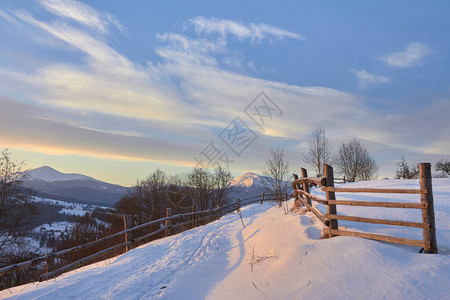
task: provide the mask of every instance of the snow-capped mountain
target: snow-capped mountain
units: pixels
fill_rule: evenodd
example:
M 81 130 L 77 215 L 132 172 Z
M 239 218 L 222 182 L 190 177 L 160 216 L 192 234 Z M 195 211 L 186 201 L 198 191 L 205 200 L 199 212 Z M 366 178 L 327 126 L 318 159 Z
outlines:
M 241 199 L 245 199 L 256 196 L 261 196 L 262 192 L 266 190 L 263 180 L 264 176 L 262 176 L 252 172 L 247 172 L 235 178 L 230 184 L 232 188 L 229 197 L 229 201 L 234 202 L 237 198 Z
M 247 172 L 235 178 L 230 184 L 232 188 L 229 199 L 230 201 L 234 201 L 238 198 L 242 200 L 261 195 L 264 190 L 267 196 L 269 193 L 268 187 L 264 184 L 265 180 L 268 184 L 269 180 L 269 177 L 261 175 L 251 172 Z M 289 182 L 286 183 L 290 186 Z
M 52 182 L 60 181 L 81 180 L 91 180 L 98 181 L 91 177 L 79 174 L 71 173 L 63 173 L 56 170 L 48 166 L 43 166 L 38 168 L 30 170 L 29 172 L 29 180 Z
M 29 171 L 29 177 L 24 182 L 26 186 L 36 190 L 39 196 L 52 199 L 63 200 L 73 202 L 111 206 L 127 193 L 127 188 L 119 185 L 107 183 L 85 175 L 72 173 L 68 174 L 60 172 L 48 166 L 44 166 Z
M 263 176 L 261 176 L 255 173 L 251 172 L 247 172 L 237 177 L 232 181 L 230 185 L 234 187 L 243 187 L 247 188 L 258 187 L 264 187 L 263 178 Z

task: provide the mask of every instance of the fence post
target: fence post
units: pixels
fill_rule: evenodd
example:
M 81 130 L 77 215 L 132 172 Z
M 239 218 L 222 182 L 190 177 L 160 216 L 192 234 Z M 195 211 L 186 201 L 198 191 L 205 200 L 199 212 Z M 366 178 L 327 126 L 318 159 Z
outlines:
M 123 215 L 124 229 L 125 230 L 126 230 L 132 227 L 131 216 L 129 215 Z M 132 234 L 131 232 L 127 232 L 125 235 L 125 242 L 131 241 L 132 239 Z M 131 245 L 126 245 L 126 252 L 128 252 L 132 247 Z
M 192 228 L 195 228 L 197 226 L 196 215 L 197 214 L 192 214 L 192 217 L 191 217 L 193 221 L 192 224 Z M 192 212 L 194 213 L 196 210 L 196 205 L 194 204 L 192 204 Z
M 264 199 L 265 191 L 263 191 L 262 194 L 260 202 L 260 204 L 263 204 Z
M 217 210 L 219 214 L 219 217 L 216 219 L 220 219 L 222 215 L 221 212 L 222 212 L 221 207 L 219 203 L 217 203 Z
M 310 193 L 309 184 L 305 182 L 301 185 L 303 185 L 303 191 L 307 192 L 305 193 Z M 308 177 L 307 172 L 307 170 L 303 168 L 301 168 L 302 176 L 304 178 Z M 311 199 L 309 197 L 305 196 L 306 202 L 309 206 L 312 206 Z M 310 210 L 308 209 L 307 209 L 308 211 Z
M 296 183 L 294 184 L 293 185 L 294 193 L 295 197 L 295 201 L 297 202 L 299 197 L 297 192 L 294 191 L 297 189 L 299 189 L 299 185 L 300 184 Z M 297 174 L 293 174 L 293 178 L 295 182 L 298 178 L 298 175 Z
M 166 208 L 166 217 L 170 217 L 172 214 L 172 209 L 170 208 Z M 166 228 L 165 231 L 165 237 L 169 236 L 170 235 L 170 231 L 169 228 Z M 165 225 L 166 227 L 170 225 L 171 223 L 171 219 L 169 219 L 165 221 Z
M 437 254 L 438 252 L 436 237 L 435 219 L 434 210 L 432 186 L 431 169 L 431 163 L 419 163 L 420 180 L 421 198 L 421 203 L 427 205 L 422 210 L 422 221 L 425 226 L 423 230 L 424 250 L 425 253 Z
M 326 186 L 329 187 L 334 187 L 334 177 L 333 168 L 330 166 L 326 164 L 323 165 L 324 171 L 324 175 L 326 179 Z M 328 204 L 327 207 L 327 214 L 337 214 L 336 204 Z M 329 228 L 332 229 L 338 229 L 338 224 L 337 220 L 331 218 Z M 326 200 L 336 200 L 335 193 L 336 192 L 326 192 Z M 329 236 L 330 238 L 334 236 L 330 231 Z

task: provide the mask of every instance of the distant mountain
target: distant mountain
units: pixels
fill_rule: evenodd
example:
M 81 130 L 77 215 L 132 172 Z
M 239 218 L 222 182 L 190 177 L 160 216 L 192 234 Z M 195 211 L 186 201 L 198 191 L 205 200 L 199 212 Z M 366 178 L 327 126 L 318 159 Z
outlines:
M 44 197 L 54 199 L 74 202 L 88 204 L 92 204 L 108 206 L 112 207 L 121 197 L 127 193 L 128 188 L 119 185 L 106 183 L 91 177 L 80 174 L 70 174 L 62 173 L 48 166 L 44 166 L 29 171 L 29 178 L 24 182 L 25 186 L 29 187 L 38 191 L 38 195 Z
M 264 177 L 252 172 L 247 172 L 236 178 L 232 181 L 230 185 L 234 187 L 244 187 L 248 189 L 253 188 L 257 188 L 264 187 L 263 178 Z
M 269 194 L 268 190 L 263 181 L 269 177 L 264 176 L 251 172 L 247 172 L 235 178 L 230 184 L 232 190 L 229 196 L 229 201 L 234 201 L 238 198 L 242 200 L 248 198 L 256 196 L 261 196 L 263 191 L 265 191 L 266 195 Z M 287 184 L 290 186 L 290 183 Z
M 263 191 L 267 190 L 263 182 L 264 178 L 265 177 L 252 172 L 248 172 L 237 177 L 232 181 L 230 185 L 232 188 L 229 198 L 230 201 L 233 202 L 238 198 L 242 200 L 248 198 L 255 196 L 260 196 Z
M 30 177 L 29 179 L 37 181 L 53 182 L 60 181 L 83 180 L 88 180 L 99 181 L 94 178 L 79 174 L 72 173 L 70 174 L 66 173 L 62 173 L 48 166 L 43 166 L 38 168 L 30 170 L 29 173 Z

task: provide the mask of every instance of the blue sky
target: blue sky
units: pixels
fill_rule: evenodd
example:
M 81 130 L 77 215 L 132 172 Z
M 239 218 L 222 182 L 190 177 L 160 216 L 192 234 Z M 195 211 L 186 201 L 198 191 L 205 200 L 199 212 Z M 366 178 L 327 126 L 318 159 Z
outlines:
M 28 167 L 50 165 L 62 171 L 82 173 L 112 182 L 129 185 L 158 167 L 170 173 L 186 172 L 197 164 L 196 159 L 215 149 L 217 157 L 227 156 L 230 169 L 237 175 L 245 171 L 260 171 L 271 147 L 283 147 L 294 170 L 304 165 L 300 157 L 306 148 L 309 134 L 317 123 L 325 127 L 334 148 L 356 136 L 380 163 L 380 177 L 393 177 L 396 162 L 402 154 L 411 162 L 434 162 L 440 158 L 450 156 L 450 41 L 448 13 L 450 6 L 447 1 L 285 1 L 281 2 L 195 1 L 41 1 L 2 1 L 0 5 L 0 148 L 9 148 L 16 158 L 27 162 Z M 244 111 L 262 91 L 279 109 L 261 126 Z M 219 135 L 239 123 L 257 137 L 242 145 L 239 155 Z

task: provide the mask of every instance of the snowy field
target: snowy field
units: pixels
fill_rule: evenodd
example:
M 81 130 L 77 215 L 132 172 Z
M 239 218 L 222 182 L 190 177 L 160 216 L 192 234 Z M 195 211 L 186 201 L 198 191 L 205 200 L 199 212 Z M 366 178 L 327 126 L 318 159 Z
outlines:
M 245 229 L 237 213 L 231 213 L 210 224 L 144 245 L 116 258 L 82 268 L 46 282 L 25 285 L 0 292 L 0 298 L 23 299 L 225 299 L 434 299 L 450 299 L 450 179 L 433 179 L 437 228 L 437 239 L 440 255 L 419 254 L 417 247 L 404 246 L 350 237 L 337 237 L 330 239 L 320 239 L 321 224 L 311 213 L 303 214 L 292 212 L 286 215 L 282 209 L 273 207 L 272 203 L 255 204 L 242 208 Z M 407 209 L 374 209 L 338 206 L 338 212 L 344 214 L 421 221 L 420 215 Z M 366 225 L 362 223 L 340 222 L 340 225 L 350 229 L 381 233 L 420 239 L 420 233 L 413 229 L 407 229 Z M 348 187 L 369 187 L 418 188 L 417 180 L 381 180 L 377 181 L 347 184 Z M 337 199 L 378 200 L 386 201 L 387 194 L 337 194 Z M 419 195 L 389 195 L 395 200 L 419 202 Z M 322 194 L 315 189 L 314 193 Z
M 94 205 L 90 205 L 71 202 L 62 201 L 58 200 L 43 198 L 39 197 L 35 197 L 34 200 L 36 202 L 45 203 L 47 204 L 60 206 L 63 208 L 58 213 L 70 215 L 83 216 L 87 213 L 89 212 L 93 212 L 96 208 L 109 209 L 111 208 Z

